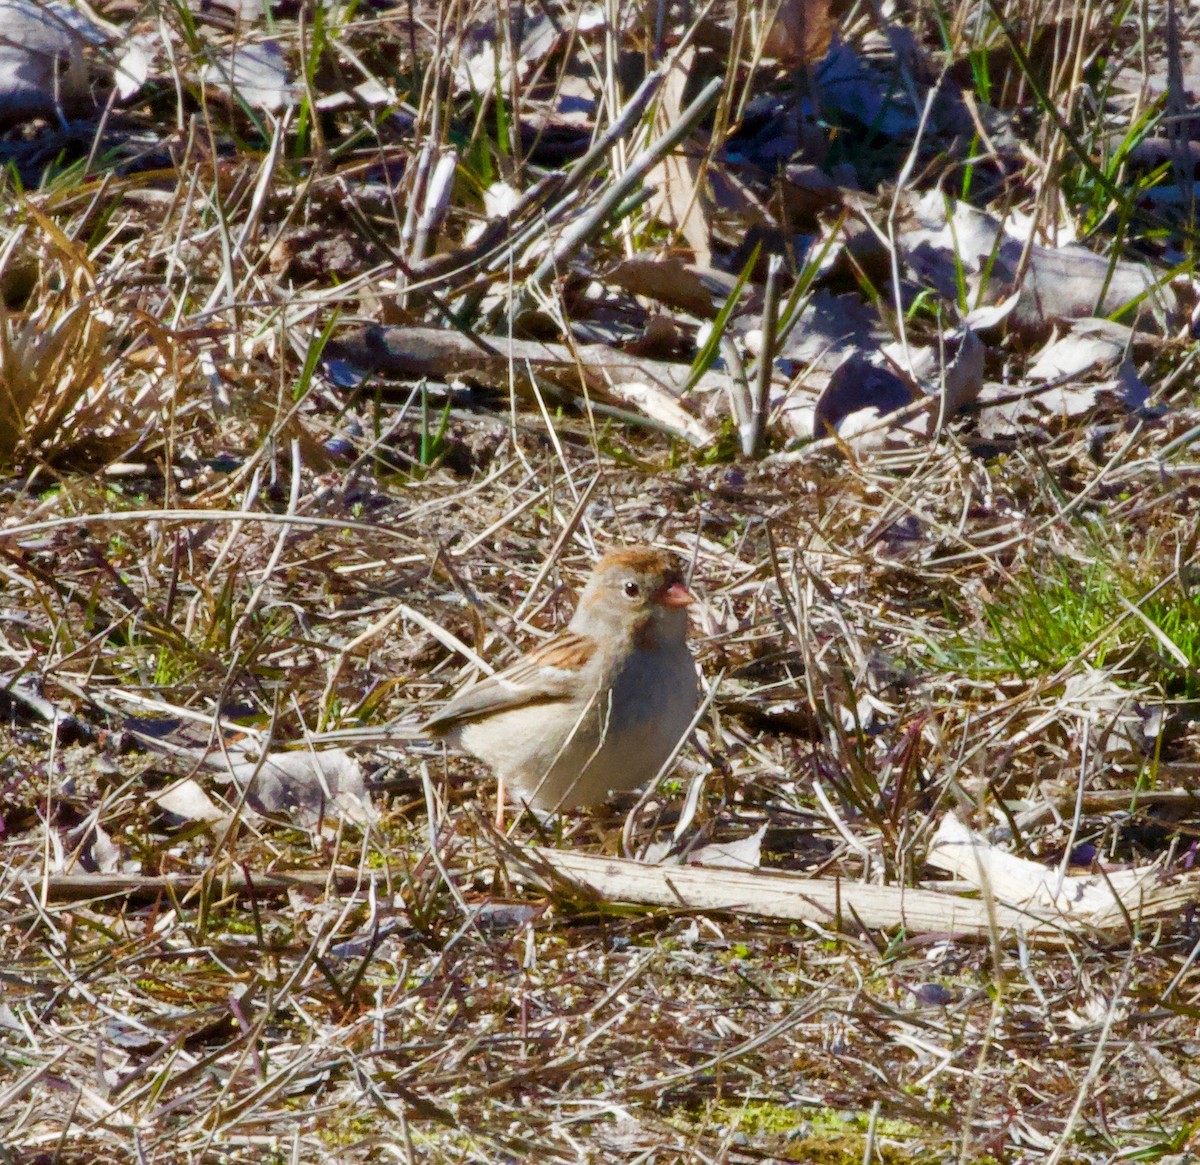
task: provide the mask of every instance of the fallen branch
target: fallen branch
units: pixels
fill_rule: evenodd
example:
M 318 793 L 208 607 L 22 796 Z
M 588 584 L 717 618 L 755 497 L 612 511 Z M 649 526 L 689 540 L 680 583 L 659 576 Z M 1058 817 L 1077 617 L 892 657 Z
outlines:
M 877 885 L 769 871 L 744 871 L 702 866 L 660 865 L 585 853 L 515 845 L 498 839 L 506 873 L 550 893 L 579 895 L 605 902 L 703 911 L 720 911 L 815 924 L 835 930 L 904 928 L 910 935 L 935 933 L 956 937 L 1059 944 L 1084 935 L 1125 936 L 1150 919 L 1171 915 L 1200 897 L 1200 872 L 1166 878 L 1158 866 L 1100 874 L 1061 876 L 1057 871 L 998 849 L 950 815 L 942 821 L 928 856 L 929 864 L 964 879 L 981 897 L 964 897 L 961 880 L 944 890 Z M 346 894 L 366 887 L 370 879 L 350 870 L 249 873 L 239 868 L 215 874 L 85 874 L 20 876 L 0 893 L 0 899 L 18 892 L 49 902 L 74 902 L 112 897 L 154 898 L 164 893 L 184 900 L 207 885 L 221 895 L 275 895 L 298 889 L 311 893 Z
M 326 351 L 362 368 L 410 378 L 460 379 L 507 392 L 510 385 L 520 394 L 531 394 L 535 387 L 553 397 L 563 392 L 574 398 L 587 397 L 595 406 L 614 403 L 633 407 L 658 425 L 700 447 L 713 439 L 710 431 L 683 403 L 681 395 L 689 375 L 689 366 L 639 358 L 598 343 L 577 347 L 490 335 L 470 339 L 456 332 L 430 327 L 386 327 L 373 325 L 354 329 L 330 343 Z M 725 382 L 718 374 L 706 373 L 699 387 L 710 392 L 722 390 Z
M 337 893 L 347 893 L 364 882 L 360 876 L 350 871 L 308 870 L 279 873 L 247 873 L 238 868 L 219 873 L 183 873 L 160 875 L 85 873 L 77 874 L 51 874 L 44 877 L 22 876 L 0 890 L 0 902 L 18 892 L 49 902 L 79 902 L 119 897 L 153 899 L 163 895 L 183 900 L 193 895 L 207 884 L 220 896 L 278 896 L 297 889 L 311 893 L 331 890 Z
M 504 852 L 507 867 L 548 890 L 568 885 L 606 901 L 701 910 L 720 910 L 794 921 L 810 921 L 839 930 L 849 923 L 886 930 L 901 925 L 911 934 L 937 932 L 970 939 L 994 935 L 1003 942 L 1021 935 L 1028 941 L 1057 942 L 1085 934 L 1127 935 L 1141 923 L 1178 912 L 1185 904 L 1200 899 L 1200 874 L 1176 876 L 1167 882 L 1160 867 L 1062 877 L 1054 870 L 997 849 L 949 814 L 942 822 L 927 859 L 929 864 L 966 880 L 982 896 L 966 898 L 959 891 L 882 886 L 772 872 L 751 872 L 693 866 L 662 866 L 568 851 L 510 848 Z
M 667 866 L 568 851 L 515 848 L 504 853 L 508 871 L 546 889 L 562 889 L 564 884 L 608 902 L 702 910 L 716 910 L 785 920 L 813 922 L 832 929 L 904 927 L 909 933 L 942 933 L 960 937 L 984 938 L 991 933 L 993 922 L 1002 935 L 1020 930 L 1028 937 L 1064 940 L 1063 928 L 1052 921 L 995 903 L 990 911 L 988 903 L 934 890 L 875 885 L 773 872 L 751 872 L 696 866 Z
M 1168 880 L 1160 865 L 1082 875 L 1069 875 L 999 849 L 968 829 L 952 815 L 947 815 L 940 825 L 927 858 L 929 864 L 964 879 L 1011 907 L 1028 910 L 1044 918 L 1058 918 L 1066 925 L 1103 932 L 1120 931 L 1148 919 L 1174 913 L 1200 897 L 1200 873 L 1180 874 Z

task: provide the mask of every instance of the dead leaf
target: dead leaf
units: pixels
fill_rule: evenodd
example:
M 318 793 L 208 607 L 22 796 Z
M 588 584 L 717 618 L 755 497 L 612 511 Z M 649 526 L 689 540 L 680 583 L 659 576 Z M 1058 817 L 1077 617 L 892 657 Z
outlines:
M 364 825 L 375 818 L 375 810 L 365 789 L 362 768 L 350 754 L 338 748 L 320 752 L 298 751 L 272 754 L 263 761 L 253 760 L 234 761 L 225 770 L 240 788 L 248 788 L 247 801 L 252 808 L 266 815 L 289 818 L 300 826 L 311 827 L 323 819 L 338 818 Z
M 691 139 L 653 166 L 644 179 L 644 185 L 655 192 L 646 204 L 649 215 L 678 233 L 687 241 L 697 263 L 710 267 L 712 256 L 710 240 L 711 198 L 705 188 L 702 172 L 702 162 L 706 153 L 705 145 L 697 139 Z M 682 53 L 661 87 L 657 124 L 661 133 L 680 118 L 684 105 L 684 90 L 696 55 L 694 47 Z
M 931 408 L 905 422 L 914 431 L 930 437 L 937 423 L 953 418 L 960 409 L 976 400 L 983 386 L 984 360 L 984 346 L 973 330 L 968 328 L 946 338 L 940 349 L 932 347 L 908 348 L 905 361 L 906 350 L 898 342 L 884 347 L 884 354 L 904 375 L 906 371 L 929 396 Z
M 783 211 L 792 230 L 819 230 L 818 215 L 839 211 L 844 203 L 844 191 L 821 167 L 808 164 L 788 164 L 776 184 Z
M 1072 322 L 1066 335 L 1051 340 L 1037 357 L 1025 375 L 1031 380 L 1039 381 L 1078 376 L 1093 370 L 1105 370 L 1123 360 L 1132 345 L 1134 333 L 1132 329 L 1105 319 L 1089 317 Z
M 828 51 L 837 22 L 832 12 L 832 0 L 781 0 L 763 42 L 763 55 L 773 57 L 790 69 L 822 59 Z
M 1150 265 L 1122 260 L 1115 262 L 1073 243 L 1056 248 L 1035 245 L 1027 249 L 1025 243 L 997 219 L 962 202 L 948 201 L 936 190 L 914 205 L 918 228 L 901 234 L 900 243 L 906 263 L 916 276 L 950 300 L 958 298 L 960 275 L 966 275 L 970 303 L 992 302 L 1016 292 L 1018 297 L 1008 318 L 1012 329 L 1038 334 L 1056 321 L 1112 315 L 1134 303 L 1139 320 L 1160 323 L 1177 311 L 1177 296 Z
M 228 811 L 219 807 L 204 791 L 196 780 L 188 778 L 175 783 L 153 796 L 153 800 L 169 814 L 187 821 L 217 822 L 229 816 Z
M 40 116 L 64 121 L 95 108 L 90 76 L 99 62 L 90 62 L 87 50 L 111 41 L 113 34 L 80 11 L 56 0 L 0 0 L 0 125 L 13 125 Z
M 94 828 L 89 851 L 90 862 L 95 870 L 101 873 L 112 873 L 117 871 L 121 864 L 121 851 L 107 832 L 98 823 Z
M 855 352 L 845 359 L 832 376 L 814 406 L 813 437 L 820 438 L 841 430 L 849 423 L 853 433 L 889 414 L 912 404 L 917 397 L 916 387 L 891 368 L 874 364 L 862 352 Z
M 151 60 L 154 50 L 154 38 L 148 36 L 127 38 L 119 50 L 114 67 L 114 77 L 119 99 L 124 102 L 129 101 L 139 93 L 150 75 Z
M 776 357 L 833 372 L 853 351 L 866 351 L 876 349 L 886 337 L 877 312 L 857 294 L 834 295 L 820 289 L 812 297 Z
M 243 43 L 206 67 L 200 76 L 205 84 L 232 97 L 237 96 L 251 106 L 273 112 L 298 102 L 299 91 L 288 79 L 288 69 L 282 46 L 276 40 L 265 40 L 254 43 Z
M 1071 418 L 1086 414 L 1106 398 L 1131 411 L 1144 408 L 1150 399 L 1150 389 L 1140 377 L 1129 355 L 1135 346 L 1146 347 L 1146 337 L 1125 326 L 1102 319 L 1089 318 L 1074 322 L 1066 335 L 1051 341 L 1037 357 L 1027 373 L 1028 380 L 1037 383 L 1048 381 L 1066 381 L 1036 395 L 1037 407 L 1059 416 Z M 1085 380 L 1089 373 L 1107 374 L 1103 380 Z
M 760 868 L 762 863 L 762 845 L 768 826 L 764 824 L 752 834 L 747 837 L 731 842 L 710 844 L 691 851 L 687 856 L 688 864 L 713 868 L 741 869 L 747 870 Z
M 712 269 L 685 262 L 677 256 L 643 257 L 634 256 L 619 263 L 605 274 L 605 280 L 632 294 L 654 299 L 670 307 L 677 308 L 697 317 L 709 319 L 715 318 L 718 310 L 710 284 L 704 278 Z M 713 272 L 720 279 L 728 278 L 721 272 Z
M 505 36 L 495 20 L 480 20 L 463 31 L 461 55 L 455 68 L 455 78 L 459 85 L 473 94 L 490 94 L 499 86 L 502 92 L 508 92 L 515 76 L 524 80 L 552 52 L 564 33 L 546 12 L 515 5 L 510 11 L 510 36 Z M 514 42 L 516 47 L 515 63 L 509 45 Z

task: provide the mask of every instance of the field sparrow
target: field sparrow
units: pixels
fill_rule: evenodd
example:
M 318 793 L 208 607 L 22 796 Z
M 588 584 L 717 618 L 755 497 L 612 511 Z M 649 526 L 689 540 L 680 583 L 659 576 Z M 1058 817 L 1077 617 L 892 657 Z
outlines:
M 694 600 L 669 557 L 649 548 L 626 548 L 608 553 L 596 566 L 567 629 L 508 667 L 459 694 L 425 724 L 424 731 L 452 742 L 490 765 L 514 799 L 542 812 L 599 804 L 614 790 L 629 790 L 654 777 L 688 728 L 698 703 L 698 676 L 687 642 L 687 608 Z

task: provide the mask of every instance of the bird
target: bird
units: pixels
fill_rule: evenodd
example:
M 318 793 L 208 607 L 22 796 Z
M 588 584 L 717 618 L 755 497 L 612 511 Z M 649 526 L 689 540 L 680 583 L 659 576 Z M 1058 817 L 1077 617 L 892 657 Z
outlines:
M 600 805 L 613 792 L 634 789 L 655 776 L 690 728 L 699 700 L 698 672 L 687 641 L 689 607 L 695 600 L 673 558 L 656 549 L 635 545 L 610 551 L 597 562 L 566 628 L 512 664 L 459 693 L 423 724 L 422 733 L 459 747 L 492 767 L 500 783 L 497 804 L 500 815 L 506 788 L 511 799 L 542 814 Z

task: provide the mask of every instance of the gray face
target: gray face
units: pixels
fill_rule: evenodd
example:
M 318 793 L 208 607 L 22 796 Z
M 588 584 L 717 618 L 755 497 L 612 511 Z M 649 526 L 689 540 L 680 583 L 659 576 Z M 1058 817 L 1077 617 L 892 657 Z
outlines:
M 648 619 L 653 619 L 668 612 L 657 600 L 668 583 L 662 571 L 635 570 L 627 567 L 607 571 L 593 579 L 585 590 L 572 623 L 573 629 L 592 634 L 623 635 L 633 631 Z

